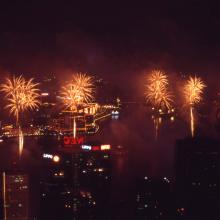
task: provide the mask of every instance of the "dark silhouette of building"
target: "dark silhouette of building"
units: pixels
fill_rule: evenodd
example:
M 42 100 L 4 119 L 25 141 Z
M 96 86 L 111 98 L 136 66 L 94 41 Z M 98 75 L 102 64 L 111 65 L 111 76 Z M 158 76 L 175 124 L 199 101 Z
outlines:
M 54 154 L 52 153 L 44 153 L 42 157 L 43 170 L 41 177 L 41 204 L 39 217 L 43 220 L 50 219 L 78 219 L 83 220 L 104 219 L 103 215 L 107 213 L 102 210 L 106 210 L 107 203 L 106 201 L 108 193 L 108 189 L 111 178 L 111 161 L 110 152 L 106 151 L 96 150 L 98 146 L 97 145 L 93 152 L 93 145 L 90 150 L 87 149 L 70 152 L 60 149 L 59 151 L 55 150 L 56 155 L 59 155 L 60 160 L 56 162 L 52 159 Z M 81 145 L 83 146 L 90 147 L 89 145 Z
M 183 204 L 188 219 L 220 219 L 220 199 L 219 195 L 220 189 L 220 142 L 209 138 L 190 138 L 188 139 L 178 140 L 176 144 L 176 172 L 175 176 L 176 180 L 176 190 L 178 201 Z
M 159 178 L 160 179 L 151 178 L 144 176 L 146 177 L 141 178 L 137 181 L 136 190 L 136 203 L 135 207 L 136 213 L 136 219 L 173 219 L 175 213 L 173 201 L 173 195 L 171 191 L 171 186 L 170 181 L 167 177 Z
M 29 182 L 28 177 L 27 175 L 19 174 L 7 174 L 3 173 L 2 184 L 3 199 L 4 219 L 11 220 L 27 220 L 28 218 L 29 204 Z

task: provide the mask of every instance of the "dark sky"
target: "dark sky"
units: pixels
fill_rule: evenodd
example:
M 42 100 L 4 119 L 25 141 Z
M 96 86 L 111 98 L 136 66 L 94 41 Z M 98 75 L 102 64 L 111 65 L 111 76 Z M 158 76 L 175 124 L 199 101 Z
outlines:
M 220 33 L 220 17 L 218 4 L 213 1 L 166 1 L 161 0 L 153 2 L 147 1 L 141 4 L 134 1 L 130 3 L 126 2 L 122 3 L 98 3 L 94 1 L 77 3 L 72 1 L 72 5 L 67 5 L 60 1 L 60 3 L 37 3 L 20 1 L 1 8 L 0 59 L 1 72 L 37 73 L 55 72 L 62 76 L 73 71 L 84 71 L 98 74 L 110 79 L 121 81 L 122 79 L 140 75 L 145 71 L 152 68 L 161 68 L 169 72 L 201 73 L 204 77 L 212 79 L 208 76 L 218 76 L 219 65 Z

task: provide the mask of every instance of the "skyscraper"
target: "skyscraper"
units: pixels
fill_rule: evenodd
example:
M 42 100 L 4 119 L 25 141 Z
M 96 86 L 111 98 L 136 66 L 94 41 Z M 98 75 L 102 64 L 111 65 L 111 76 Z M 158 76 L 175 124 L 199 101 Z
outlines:
M 4 220 L 27 220 L 28 218 L 29 194 L 29 185 L 28 176 L 26 175 L 14 174 L 14 175 L 3 173 L 2 178 L 3 182 L 2 187 L 3 188 L 2 193 L 3 191 Z
M 204 219 L 202 218 L 216 219 L 220 216 L 219 211 L 220 205 L 219 207 L 220 177 L 220 142 L 212 139 L 204 138 L 192 138 L 177 141 L 176 150 L 176 188 L 178 195 L 178 199 L 182 200 L 187 206 L 186 211 L 189 217 L 193 217 L 195 219 Z

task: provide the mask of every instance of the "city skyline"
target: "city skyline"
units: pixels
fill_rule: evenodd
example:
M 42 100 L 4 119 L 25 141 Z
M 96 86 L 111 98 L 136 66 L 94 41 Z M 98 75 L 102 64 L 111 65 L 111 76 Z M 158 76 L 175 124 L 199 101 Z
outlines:
M 93 1 L 64 3 L 31 1 L 27 2 L 17 1 L 0 8 L 0 201 L 0 220 L 119 220 L 123 219 L 134 220 L 150 219 L 171 220 L 219 220 L 220 196 L 220 81 L 219 73 L 220 43 L 220 26 L 219 3 L 194 0 L 174 2 L 159 0 L 155 2 L 98 2 Z

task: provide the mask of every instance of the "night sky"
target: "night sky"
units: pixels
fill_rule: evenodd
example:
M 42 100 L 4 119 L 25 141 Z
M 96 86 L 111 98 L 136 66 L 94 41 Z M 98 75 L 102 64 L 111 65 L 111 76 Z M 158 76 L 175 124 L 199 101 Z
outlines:
M 124 78 L 129 79 L 125 87 L 136 87 L 145 72 L 153 68 L 160 68 L 172 74 L 185 73 L 193 73 L 200 74 L 211 83 L 215 83 L 218 76 L 219 67 L 220 31 L 220 18 L 218 4 L 206 3 L 199 1 L 159 1 L 141 4 L 134 1 L 130 3 L 103 3 L 90 2 L 74 3 L 70 5 L 50 3 L 33 3 L 33 1 L 24 4 L 22 0 L 15 3 L 1 8 L 0 61 L 1 75 L 8 72 L 24 74 L 28 73 L 35 74 L 53 72 L 58 75 L 67 75 L 75 71 L 82 71 L 97 74 L 120 84 Z

